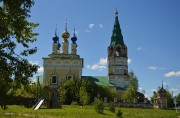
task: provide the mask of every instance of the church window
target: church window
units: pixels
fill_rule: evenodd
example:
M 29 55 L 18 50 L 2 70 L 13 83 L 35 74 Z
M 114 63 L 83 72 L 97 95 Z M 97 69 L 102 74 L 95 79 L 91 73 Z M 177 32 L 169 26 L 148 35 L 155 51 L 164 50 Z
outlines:
M 116 56 L 120 56 L 120 48 L 119 45 L 116 49 Z
M 67 75 L 67 79 L 69 79 L 73 78 L 73 75 Z
M 53 84 L 57 84 L 57 76 L 53 75 L 51 79 L 51 83 Z
M 113 54 L 113 47 L 110 47 L 109 52 L 109 56 L 112 56 Z

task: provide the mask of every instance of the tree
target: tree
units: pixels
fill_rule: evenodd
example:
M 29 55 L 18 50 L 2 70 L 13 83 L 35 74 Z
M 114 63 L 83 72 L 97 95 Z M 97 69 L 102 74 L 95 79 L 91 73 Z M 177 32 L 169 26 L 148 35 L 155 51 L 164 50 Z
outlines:
M 39 25 L 28 21 L 27 19 L 31 17 L 30 12 L 30 8 L 34 5 L 34 1 L 32 0 L 16 0 L 18 1 L 10 0 L 1 0 L 0 3 L 0 84 L 0 96 L 2 96 L 0 99 L 1 106 L 4 106 L 7 95 L 7 91 L 11 88 L 13 87 L 18 88 L 22 85 L 30 84 L 29 83 L 29 78 L 31 77 L 37 72 L 38 66 L 29 63 L 26 57 L 32 54 L 36 53 L 37 49 L 36 47 L 30 47 L 29 44 L 35 42 L 36 40 L 35 36 L 39 35 L 38 34 L 33 32 L 33 29 Z M 17 50 L 18 47 L 18 52 Z M 21 51 L 19 50 L 22 49 Z
M 80 102 L 82 105 L 86 105 L 93 101 L 93 100 L 97 93 L 97 85 L 92 81 L 88 79 L 82 79 L 80 83 L 80 87 L 79 96 Z
M 137 97 L 136 94 L 138 90 L 138 80 L 136 76 L 132 70 L 131 72 L 129 72 L 130 79 L 130 83 L 128 88 L 126 92 L 124 92 L 122 99 L 125 101 L 131 102 L 135 102 L 134 101 L 136 98 Z
M 176 98 L 177 104 L 179 107 L 180 103 L 180 93 L 179 93 Z
M 98 89 L 98 94 L 100 99 L 103 99 L 104 97 L 108 97 L 106 98 L 110 101 L 113 101 L 113 97 L 116 96 L 115 93 L 116 95 L 115 91 L 114 91 L 108 87 L 99 85 L 97 91 Z
M 86 105 L 90 103 L 90 92 L 89 94 L 84 86 L 82 87 L 80 87 L 80 102 L 82 105 Z
M 157 99 L 157 92 L 155 90 L 153 93 L 153 99 Z
M 60 90 L 60 99 L 61 103 L 67 104 L 71 104 L 73 102 L 79 102 L 79 84 L 77 79 L 76 79 L 70 78 L 72 79 L 66 80 L 66 81 L 62 86 Z
M 173 108 L 174 106 L 173 97 L 170 91 L 168 90 L 166 90 L 167 94 L 167 107 L 169 108 Z
M 97 113 L 103 114 L 104 110 L 104 106 L 103 101 L 98 99 L 98 100 L 95 101 L 94 106 Z

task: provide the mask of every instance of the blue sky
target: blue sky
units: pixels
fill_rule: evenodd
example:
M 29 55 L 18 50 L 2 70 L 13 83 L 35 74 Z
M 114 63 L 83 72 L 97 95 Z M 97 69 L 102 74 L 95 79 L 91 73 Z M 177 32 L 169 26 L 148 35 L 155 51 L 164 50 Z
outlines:
M 38 52 L 34 55 L 28 57 L 29 61 L 37 64 L 41 67 L 38 74 L 42 75 L 43 65 L 42 57 L 48 57 L 52 49 L 52 37 L 54 36 L 56 24 L 57 26 L 57 31 L 60 38 L 60 42 L 62 42 L 61 34 L 64 30 L 66 19 L 68 23 L 68 30 L 72 37 L 74 24 L 76 28 L 77 43 L 78 45 L 77 52 L 84 60 L 83 75 L 100 76 L 107 76 L 107 64 L 106 60 L 107 56 L 107 47 L 109 46 L 115 17 L 114 13 L 117 6 L 119 13 L 119 19 L 124 40 L 124 41 L 128 48 L 129 66 L 129 70 L 133 70 L 138 78 L 140 91 L 145 89 L 145 94 L 152 97 L 153 90 L 157 89 L 164 80 L 164 87 L 174 91 L 174 94 L 180 93 L 180 57 L 179 53 L 180 49 L 180 0 L 55 0 L 51 1 L 47 0 L 40 1 L 35 1 L 35 5 L 31 10 L 32 17 L 28 20 L 41 24 L 39 26 L 35 31 L 39 33 L 38 40 L 32 45 L 38 47 Z

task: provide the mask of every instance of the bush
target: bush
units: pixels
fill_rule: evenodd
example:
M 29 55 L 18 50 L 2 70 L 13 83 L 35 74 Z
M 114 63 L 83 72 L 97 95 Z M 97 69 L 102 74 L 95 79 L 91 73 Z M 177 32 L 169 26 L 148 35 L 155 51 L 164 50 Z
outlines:
M 78 105 L 78 103 L 74 101 L 74 102 L 71 103 L 71 105 Z
M 104 105 L 102 101 L 103 100 L 96 100 L 94 106 L 95 104 L 95 109 L 97 113 L 103 114 L 104 110 Z
M 109 106 L 109 111 L 114 112 L 115 112 L 115 107 L 113 102 L 111 102 L 110 104 L 109 102 L 108 108 Z
M 124 114 L 120 111 L 122 110 L 118 110 L 116 114 L 116 115 L 118 118 L 122 118 L 122 114 Z

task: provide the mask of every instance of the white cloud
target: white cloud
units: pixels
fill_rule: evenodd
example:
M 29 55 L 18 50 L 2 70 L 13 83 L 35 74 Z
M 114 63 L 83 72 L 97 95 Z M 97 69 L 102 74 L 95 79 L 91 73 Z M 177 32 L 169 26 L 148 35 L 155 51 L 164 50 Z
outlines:
M 174 92 L 179 90 L 174 88 L 173 88 L 169 91 L 173 91 Z
M 100 26 L 98 27 L 103 28 L 103 25 L 101 24 L 98 25 Z
M 142 50 L 142 47 L 138 47 L 137 49 L 138 51 Z
M 107 62 L 107 58 L 100 58 L 99 62 L 98 62 L 95 64 L 91 66 L 92 65 L 90 65 L 85 66 L 89 69 L 103 71 L 101 70 L 106 69 Z
M 153 66 L 149 66 L 151 67 L 148 67 L 148 69 L 153 70 L 157 70 L 157 67 Z
M 89 65 L 86 66 L 89 70 L 91 66 Z
M 138 90 L 140 91 L 144 90 L 140 87 L 138 87 Z
M 34 64 L 38 65 L 39 63 L 39 61 L 29 61 L 29 63 L 33 64 L 34 66 Z
M 180 71 L 172 71 L 167 73 L 163 76 L 168 77 L 180 77 Z
M 43 67 L 39 67 L 38 70 L 39 73 L 44 71 L 44 68 Z
M 128 63 L 129 65 L 132 61 L 129 57 L 128 59 Z
M 86 65 L 87 69 L 97 70 L 101 70 L 100 71 L 104 69 L 106 69 L 107 63 L 107 58 L 100 58 L 99 62 L 98 62 L 91 66 L 92 65 L 87 65 L 87 67 Z M 128 59 L 128 64 L 129 64 L 133 61 L 131 59 Z
M 164 70 L 166 68 L 161 68 L 154 66 L 150 66 L 147 68 L 154 71 L 157 70 Z
M 95 64 L 91 66 L 91 69 L 95 70 L 98 69 L 105 69 L 107 67 L 102 65 L 96 64 Z
M 102 58 L 99 60 L 99 64 L 102 65 L 106 65 L 107 63 L 107 58 Z
M 92 23 L 90 25 L 89 23 L 89 28 L 92 29 L 93 29 L 95 25 Z

